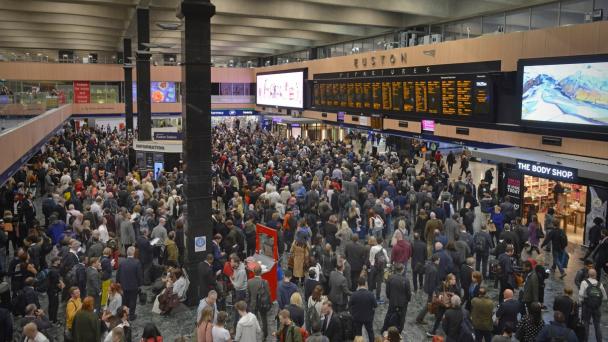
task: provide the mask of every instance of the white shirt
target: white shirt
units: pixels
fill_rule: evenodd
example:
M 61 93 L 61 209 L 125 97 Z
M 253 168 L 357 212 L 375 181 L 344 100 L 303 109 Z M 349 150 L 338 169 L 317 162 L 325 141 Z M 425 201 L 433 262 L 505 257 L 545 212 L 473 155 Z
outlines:
M 37 332 L 37 334 L 34 339 L 29 338 L 25 338 L 24 342 L 49 342 L 49 340 L 46 336 L 39 332 Z
M 380 245 L 379 244 L 370 248 L 369 259 L 370 264 L 373 266 L 374 266 L 375 261 L 375 257 L 378 252 L 382 251 L 384 254 L 387 261 L 388 263 L 389 259 L 386 250 Z
M 180 301 L 184 301 L 186 298 L 186 293 L 189 285 L 189 281 L 184 277 L 183 276 L 176 280 L 176 281 L 173 285 L 173 293 L 177 294 L 177 295 L 180 299 Z
M 109 235 L 106 225 L 103 224 L 99 226 L 98 230 L 100 234 L 100 241 L 105 244 L 108 242 L 110 238 Z
M 213 326 L 212 331 L 212 337 L 214 342 L 225 342 L 230 341 L 231 337 L 229 333 L 225 328 L 221 328 L 217 326 Z
M 579 293 L 579 298 L 585 298 L 585 296 L 588 285 L 587 281 L 593 285 L 595 285 L 599 282 L 596 279 L 588 278 L 587 279 L 582 281 L 580 286 Z M 600 289 L 602 293 L 604 301 L 608 298 L 604 287 L 600 282 Z

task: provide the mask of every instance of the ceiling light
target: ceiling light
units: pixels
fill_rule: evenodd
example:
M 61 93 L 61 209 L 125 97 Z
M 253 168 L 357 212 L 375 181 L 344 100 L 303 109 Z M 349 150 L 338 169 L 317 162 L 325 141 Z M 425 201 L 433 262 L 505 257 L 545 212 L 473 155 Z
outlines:
M 180 23 L 173 22 L 170 22 L 166 23 L 156 23 L 156 26 L 164 30 L 177 30 L 183 25 Z
M 153 43 L 140 43 L 147 48 L 160 48 L 169 49 L 173 47 L 174 45 L 165 44 Z

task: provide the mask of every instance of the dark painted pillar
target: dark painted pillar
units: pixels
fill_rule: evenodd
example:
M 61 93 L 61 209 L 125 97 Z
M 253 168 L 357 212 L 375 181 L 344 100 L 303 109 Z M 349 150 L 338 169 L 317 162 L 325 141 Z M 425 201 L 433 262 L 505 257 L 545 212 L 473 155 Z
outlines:
M 309 60 L 316 60 L 318 57 L 318 47 L 313 47 L 309 49 Z
M 199 278 L 197 274 L 197 264 L 204 259 L 206 253 L 212 253 L 211 190 L 211 73 L 210 20 L 215 12 L 215 6 L 211 4 L 209 0 L 182 0 L 180 11 L 184 19 L 185 28 L 182 34 L 182 69 L 183 105 L 182 109 L 183 123 L 183 149 L 185 165 L 185 194 L 187 206 L 186 213 L 186 266 L 190 279 L 188 301 L 190 305 L 196 305 L 200 299 L 198 295 Z M 206 237 L 206 251 L 196 252 L 195 244 L 200 237 Z
M 126 124 L 127 135 L 133 135 L 133 96 L 132 92 L 133 88 L 132 83 L 132 73 L 133 69 L 131 65 L 131 61 L 130 57 L 132 56 L 131 38 L 125 38 L 123 41 L 123 63 L 128 66 L 124 66 L 124 92 Z
M 151 55 L 149 53 L 141 54 L 136 52 L 137 84 L 138 132 L 138 140 L 143 141 L 147 141 L 151 140 L 151 112 L 150 79 L 150 59 Z M 138 45 L 138 51 L 142 51 L 149 50 L 141 43 L 150 43 L 149 9 L 145 8 L 137 8 L 137 15 Z

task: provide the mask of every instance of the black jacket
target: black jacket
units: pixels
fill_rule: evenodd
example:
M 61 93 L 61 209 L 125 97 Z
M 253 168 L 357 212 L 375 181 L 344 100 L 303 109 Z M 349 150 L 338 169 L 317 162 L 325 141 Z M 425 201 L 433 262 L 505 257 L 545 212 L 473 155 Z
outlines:
M 575 309 L 576 303 L 568 296 L 562 295 L 555 298 L 553 305 L 553 311 L 559 311 L 563 313 L 565 317 L 565 322 L 569 327 L 573 327 L 574 319 L 577 314 Z
M 388 299 L 391 306 L 405 308 L 411 299 L 411 289 L 409 280 L 402 274 L 392 274 L 386 282 L 386 295 Z
M 140 260 L 142 264 L 148 264 L 152 263 L 153 257 L 153 248 L 150 243 L 148 239 L 141 235 L 137 237 L 136 242 L 136 246 L 139 252 L 139 260 Z
M 564 233 L 562 229 L 552 229 L 546 236 L 541 246 L 541 248 L 545 246 L 546 246 L 550 241 L 552 246 L 555 250 L 560 252 L 564 250 L 561 239 L 562 239 L 562 235 L 565 235 L 565 231 Z
M 424 286 L 424 290 L 429 296 L 433 294 L 436 289 L 439 285 L 441 281 L 439 278 L 438 269 L 437 265 L 429 261 L 425 267 Z
M 367 249 L 363 245 L 351 241 L 346 245 L 345 250 L 345 255 L 351 266 L 351 270 L 354 272 L 358 272 L 362 270 L 367 261 Z
M 324 336 L 328 337 L 331 342 L 341 342 L 343 338 L 342 323 L 339 318 L 337 313 L 333 312 L 330 319 L 326 327 L 323 320 L 321 320 L 321 325 L 322 329 L 325 328 L 322 332 Z
M 421 240 L 415 240 L 412 245 L 412 253 L 411 262 L 412 270 L 415 271 L 417 270 L 417 265 L 420 265 L 418 270 L 423 270 L 424 265 L 427 258 L 427 248 L 426 243 Z
M 215 289 L 217 284 L 217 280 L 212 266 L 211 266 L 205 261 L 203 261 L 198 264 L 197 271 L 200 282 L 199 285 L 199 296 L 202 300 L 202 298 L 206 298 L 209 291 Z
M 521 313 L 523 308 L 523 304 L 519 301 L 515 299 L 511 299 L 503 302 L 504 303 L 500 304 L 496 313 L 496 316 L 498 320 L 498 331 L 502 331 L 506 323 L 509 322 L 514 323 L 514 327 L 518 321 L 517 316 Z
M 360 322 L 373 322 L 375 310 L 377 303 L 373 293 L 366 289 L 361 288 L 356 291 L 352 293 L 350 299 L 349 303 L 350 311 L 353 317 L 353 321 Z
M 117 273 L 116 278 L 117 282 L 120 283 L 124 291 L 133 291 L 139 289 L 143 282 L 143 271 L 142 266 L 139 260 L 128 256 L 125 260 L 120 263 Z
M 442 327 L 446 334 L 446 341 L 458 341 L 460 333 L 463 316 L 463 310 L 459 307 L 457 308 L 451 308 L 446 311 L 442 323 Z

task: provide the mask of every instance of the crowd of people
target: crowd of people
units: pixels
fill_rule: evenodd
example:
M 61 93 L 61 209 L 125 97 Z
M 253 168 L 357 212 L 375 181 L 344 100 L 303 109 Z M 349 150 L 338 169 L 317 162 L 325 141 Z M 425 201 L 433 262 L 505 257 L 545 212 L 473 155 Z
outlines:
M 602 218 L 595 218 L 584 268 L 576 273 L 576 288 L 565 283 L 564 292 L 551 305 L 544 300 L 545 281 L 558 269 L 563 280 L 568 268 L 567 235 L 548 209 L 541 224 L 536 211 L 522 219 L 508 197 L 500 198 L 494 183 L 494 169 L 487 169 L 480 184 L 474 184 L 467 154 L 426 149 L 421 143 L 411 155 L 369 152 L 366 139 L 353 133 L 340 142 L 284 138 L 255 126 L 229 127 L 222 125 L 213 128 L 212 156 L 213 248 L 196 270 L 198 288 L 190 289 L 191 278 L 185 268 L 184 171 L 179 167 L 154 174 L 128 165 L 129 142 L 124 132 L 66 127 L 0 189 L 0 208 L 4 214 L 0 231 L 0 271 L 6 280 L 0 287 L 0 341 L 10 341 L 14 333 L 28 341 L 47 342 L 49 329 L 61 327 L 64 341 L 133 341 L 131 325 L 137 318 L 137 302 L 148 303 L 143 286 L 154 292 L 152 313 L 170 316 L 188 310 L 188 294 L 199 302 L 192 335 L 198 341 L 259 341 L 272 338 L 282 342 L 317 341 L 401 341 L 407 314 L 422 326 L 429 324 L 426 336 L 453 341 L 555 341 L 557 337 L 570 341 L 586 340 L 592 323 L 597 341 L 601 341 L 601 308 L 606 295 L 600 276 L 608 265 L 608 234 Z M 257 222 L 278 231 L 279 284 L 270 284 L 262 278 L 262 267 L 246 268 L 255 250 Z M 160 341 L 161 332 L 150 322 L 143 328 L 142 341 Z M 417 313 L 407 307 L 415 295 L 425 296 L 427 304 Z M 554 319 L 545 323 L 541 313 L 552 306 Z M 277 285 L 277 304 L 272 304 L 270 287 Z M 375 313 L 381 305 L 387 306 L 384 318 Z M 460 176 L 451 176 L 454 165 L 460 165 Z M 497 299 L 490 295 L 491 286 L 499 288 Z M 374 329 L 374 321 L 383 321 L 381 330 Z M 432 323 L 424 320 L 428 313 L 434 316 Z M 43 296 L 48 304 L 45 310 L 40 303 Z M 60 305 L 66 317 L 58 317 Z

